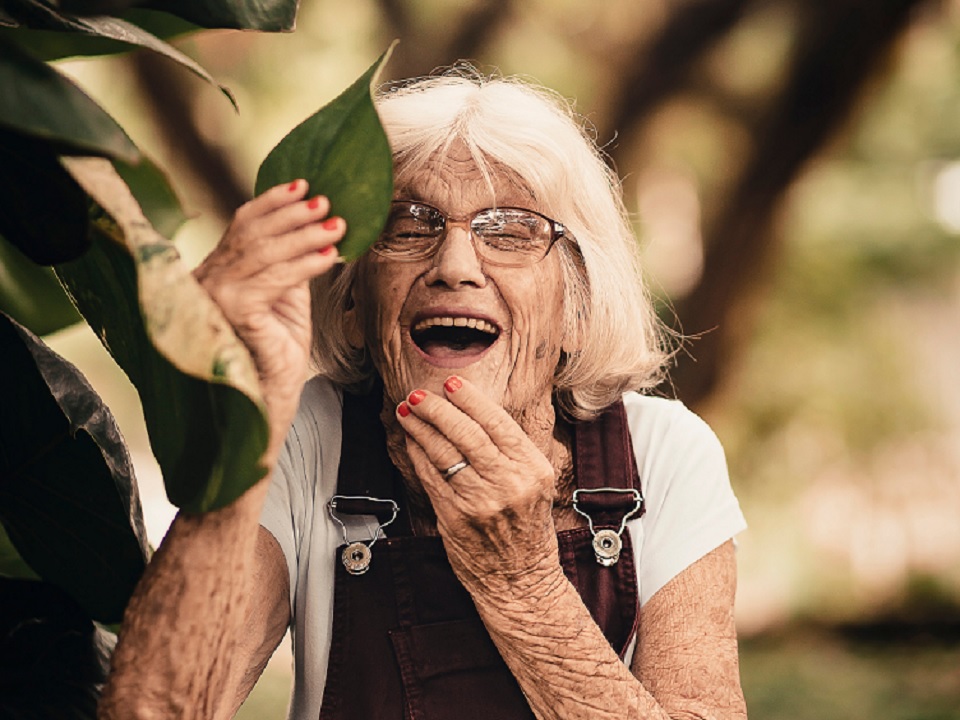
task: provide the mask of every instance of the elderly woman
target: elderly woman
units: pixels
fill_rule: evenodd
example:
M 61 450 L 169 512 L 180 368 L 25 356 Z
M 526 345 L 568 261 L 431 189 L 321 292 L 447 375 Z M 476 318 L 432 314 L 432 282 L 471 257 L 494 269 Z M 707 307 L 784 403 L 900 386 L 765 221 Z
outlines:
M 707 426 L 678 402 L 638 394 L 658 383 L 665 358 L 616 180 L 568 107 L 548 92 L 509 80 L 458 73 L 390 87 L 377 101 L 395 158 L 395 198 L 383 233 L 368 255 L 352 265 L 339 264 L 335 248 L 346 226 L 302 179 L 268 191 L 240 209 L 220 244 L 196 273 L 252 351 L 268 403 L 272 440 L 265 461 L 272 474 L 227 510 L 200 517 L 178 517 L 131 606 L 102 708 L 105 717 L 229 717 L 246 695 L 288 626 L 293 627 L 295 682 L 291 718 L 723 718 L 744 716 L 733 614 L 736 572 L 732 537 L 745 526 L 728 481 L 722 449 Z M 309 351 L 321 372 L 304 385 Z

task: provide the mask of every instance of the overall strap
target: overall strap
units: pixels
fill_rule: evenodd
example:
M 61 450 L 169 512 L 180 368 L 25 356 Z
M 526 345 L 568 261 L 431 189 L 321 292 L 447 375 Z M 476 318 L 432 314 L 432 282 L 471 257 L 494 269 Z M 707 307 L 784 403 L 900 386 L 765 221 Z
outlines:
M 362 498 L 376 498 L 401 502 L 403 495 L 399 474 L 388 455 L 385 429 L 380 417 L 383 403 L 383 384 L 378 378 L 369 392 L 362 395 L 343 390 L 341 457 L 338 472 L 337 495 L 342 496 L 337 505 L 337 512 L 352 515 L 375 515 L 381 523 L 390 517 L 391 510 L 383 502 L 370 502 Z M 409 534 L 406 508 L 401 503 L 400 514 L 392 529 L 395 534 Z
M 623 400 L 618 400 L 593 421 L 574 424 L 573 454 L 578 493 L 578 506 L 592 517 L 599 525 L 619 525 L 623 515 L 637 507 L 636 495 L 630 492 L 605 492 L 601 490 L 637 491 L 641 500 L 641 508 L 632 517 L 641 517 L 645 510 L 642 503 L 642 487 Z

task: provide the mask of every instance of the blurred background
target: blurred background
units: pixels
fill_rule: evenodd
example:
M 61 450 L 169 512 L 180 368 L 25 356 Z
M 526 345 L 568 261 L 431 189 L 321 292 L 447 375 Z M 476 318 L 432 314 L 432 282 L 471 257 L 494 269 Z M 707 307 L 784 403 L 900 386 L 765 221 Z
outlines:
M 960 719 L 960 1 L 862 0 L 413 0 L 303 0 L 296 33 L 280 35 L 209 30 L 176 43 L 237 95 L 239 115 L 218 91 L 149 53 L 58 63 L 114 115 L 138 144 L 166 170 L 193 218 L 174 239 L 194 265 L 219 237 L 233 209 L 249 197 L 259 162 L 284 134 L 351 83 L 395 37 L 402 40 L 382 79 L 412 77 L 466 57 L 482 69 L 530 77 L 571 98 L 618 170 L 664 321 L 684 337 L 666 394 L 677 395 L 710 422 L 727 448 L 731 476 L 751 528 L 739 538 L 740 582 L 738 605 L 744 687 L 752 718 Z M 86 327 L 59 332 L 49 344 L 80 366 L 116 414 L 134 454 L 151 541 L 158 545 L 173 515 L 148 444 L 135 392 Z M 283 718 L 289 684 L 289 647 L 282 647 L 238 718 Z

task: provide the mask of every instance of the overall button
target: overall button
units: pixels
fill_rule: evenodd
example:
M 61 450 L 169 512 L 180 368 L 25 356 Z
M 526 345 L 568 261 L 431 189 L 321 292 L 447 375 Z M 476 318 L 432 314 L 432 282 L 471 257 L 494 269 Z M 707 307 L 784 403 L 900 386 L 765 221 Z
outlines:
M 617 563 L 622 549 L 622 540 L 617 532 L 609 529 L 601 529 L 595 533 L 592 542 L 596 557 L 598 563 L 605 567 L 610 567 Z
M 345 547 L 341 555 L 341 559 L 346 570 L 352 575 L 362 575 L 368 570 L 371 558 L 371 551 L 369 547 L 362 542 L 354 542 Z

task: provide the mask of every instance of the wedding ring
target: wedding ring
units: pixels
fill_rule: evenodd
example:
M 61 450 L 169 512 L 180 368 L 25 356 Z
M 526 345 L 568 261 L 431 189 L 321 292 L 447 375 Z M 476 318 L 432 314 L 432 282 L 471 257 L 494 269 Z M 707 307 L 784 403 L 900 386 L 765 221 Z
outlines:
M 445 470 L 443 474 L 444 478 L 448 480 L 466 467 L 470 464 L 465 460 L 456 463 Z

